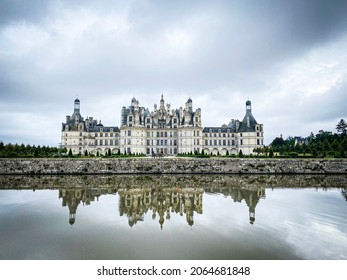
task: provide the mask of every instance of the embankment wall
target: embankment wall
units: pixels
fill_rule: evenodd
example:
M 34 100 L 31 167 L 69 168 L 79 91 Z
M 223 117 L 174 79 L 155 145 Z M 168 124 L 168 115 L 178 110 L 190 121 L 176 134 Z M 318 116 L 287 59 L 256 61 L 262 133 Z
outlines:
M 78 159 L 74 158 L 68 159 L 37 158 L 33 159 L 9 159 L 0 159 L 0 174 L 4 175 L 13 174 L 26 174 L 30 175 L 51 174 L 347 174 L 347 159 L 272 159 L 228 158 L 206 158 L 201 159 L 191 158 L 117 158 L 105 159 L 107 158 Z

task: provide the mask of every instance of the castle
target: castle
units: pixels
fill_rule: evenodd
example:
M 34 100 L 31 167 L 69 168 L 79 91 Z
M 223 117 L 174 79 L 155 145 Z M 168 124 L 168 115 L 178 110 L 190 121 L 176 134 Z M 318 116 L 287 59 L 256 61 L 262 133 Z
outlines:
M 66 122 L 62 123 L 61 140 L 61 147 L 71 150 L 73 154 L 82 154 L 106 155 L 110 150 L 112 154 L 142 154 L 152 156 L 173 155 L 188 153 L 202 153 L 214 155 L 226 155 L 237 154 L 241 151 L 245 155 L 254 153 L 254 149 L 263 147 L 263 125 L 257 123 L 252 114 L 251 101 L 246 100 L 246 113 L 242 121 L 232 119 L 229 124 L 218 127 L 202 127 L 200 108 L 193 110 L 193 103 L 191 97 L 187 101 L 184 108 L 171 109 L 170 104 L 166 104 L 162 94 L 159 109 L 155 103 L 153 111 L 141 106 L 136 98 L 131 99 L 131 105 L 127 107 L 123 106 L 121 112 L 121 126 L 105 126 L 92 117 L 82 118 L 80 111 L 80 99 L 74 99 L 74 111 L 72 116 L 66 116 Z

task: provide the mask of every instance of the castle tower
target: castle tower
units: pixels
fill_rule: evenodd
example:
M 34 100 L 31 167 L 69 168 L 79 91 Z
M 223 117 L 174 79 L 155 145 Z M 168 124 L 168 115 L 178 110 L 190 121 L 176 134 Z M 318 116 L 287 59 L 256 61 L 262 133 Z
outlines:
M 192 112 L 193 112 L 193 109 L 192 100 L 190 97 L 187 102 L 188 102 L 189 111 Z
M 78 114 L 79 116 L 80 112 L 80 101 L 77 97 L 74 101 L 74 114 Z
M 246 102 L 246 113 L 251 113 L 251 102 L 252 101 L 248 100 Z
M 161 95 L 160 106 L 160 110 L 163 111 L 165 110 L 165 102 L 163 98 L 163 94 Z

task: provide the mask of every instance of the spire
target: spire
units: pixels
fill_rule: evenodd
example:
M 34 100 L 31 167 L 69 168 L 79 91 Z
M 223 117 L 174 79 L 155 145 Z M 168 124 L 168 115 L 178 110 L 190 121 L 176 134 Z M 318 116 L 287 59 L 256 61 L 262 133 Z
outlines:
M 163 97 L 163 93 L 161 96 L 160 105 L 160 109 L 163 110 L 165 109 L 165 103 Z

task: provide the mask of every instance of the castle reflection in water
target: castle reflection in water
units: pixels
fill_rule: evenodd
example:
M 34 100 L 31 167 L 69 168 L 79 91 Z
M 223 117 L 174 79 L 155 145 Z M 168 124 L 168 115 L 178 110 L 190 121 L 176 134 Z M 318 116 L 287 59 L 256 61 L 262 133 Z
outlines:
M 218 188 L 189 188 L 172 187 L 170 188 L 131 188 L 109 189 L 59 189 L 59 196 L 62 200 L 62 206 L 69 208 L 69 222 L 72 226 L 76 220 L 77 209 L 80 204 L 85 205 L 89 205 L 93 202 L 98 200 L 101 195 L 112 194 L 118 194 L 119 200 L 119 212 L 120 216 L 127 215 L 129 226 L 132 227 L 140 221 L 144 221 L 146 215 L 151 215 L 153 220 L 158 219 L 161 229 L 165 221 L 169 221 L 172 215 L 184 216 L 188 225 L 193 226 L 194 222 L 194 214 L 203 214 L 203 198 L 204 194 L 222 194 L 226 199 L 230 197 L 235 202 L 245 202 L 249 210 L 249 221 L 252 225 L 255 221 L 255 209 L 260 199 L 265 197 L 265 188 L 261 187 L 250 189 L 245 189 L 232 187 Z

